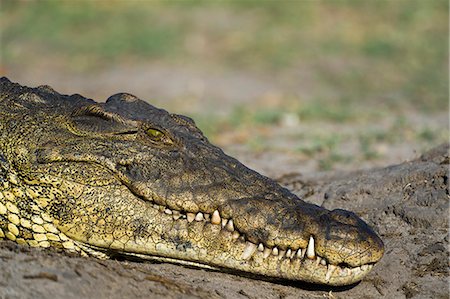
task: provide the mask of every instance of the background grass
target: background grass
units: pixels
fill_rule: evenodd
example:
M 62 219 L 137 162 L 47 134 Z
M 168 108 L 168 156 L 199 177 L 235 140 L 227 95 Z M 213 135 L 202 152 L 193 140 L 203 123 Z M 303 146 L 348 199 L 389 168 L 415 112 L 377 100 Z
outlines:
M 46 66 L 52 71 L 58 70 L 78 74 L 107 71 L 111 65 L 158 65 L 166 67 L 215 69 L 248 73 L 278 78 L 289 86 L 304 86 L 301 93 L 288 90 L 263 101 L 264 105 L 253 103 L 235 103 L 225 115 L 209 110 L 193 111 L 191 115 L 213 141 L 223 146 L 233 143 L 242 143 L 257 151 L 276 149 L 277 128 L 302 126 L 297 135 L 288 130 L 280 135 L 302 141 L 284 146 L 307 157 L 322 159 L 321 169 L 333 168 L 334 162 L 345 163 L 355 158 L 354 152 L 347 155 L 338 152 L 346 144 L 355 142 L 362 159 L 376 159 L 384 154 L 373 145 L 417 142 L 421 150 L 448 140 L 448 122 L 440 126 L 418 121 L 416 115 L 433 117 L 448 110 L 448 0 L 349 1 L 60 1 L 21 1 L 2 0 L 1 5 L 1 68 L 5 74 Z M 335 130 L 314 130 L 319 124 L 327 123 L 337 125 Z M 354 127 L 351 132 L 341 132 L 339 128 Z M 370 126 L 380 121 L 384 124 L 377 127 Z

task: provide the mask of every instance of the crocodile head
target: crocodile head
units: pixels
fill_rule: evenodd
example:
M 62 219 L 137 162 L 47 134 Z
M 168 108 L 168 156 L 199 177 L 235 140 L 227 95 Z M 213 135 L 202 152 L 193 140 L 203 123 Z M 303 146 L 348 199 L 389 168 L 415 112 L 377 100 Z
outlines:
M 6 157 L 16 165 L 18 176 L 30 186 L 38 186 L 46 196 L 36 195 L 39 208 L 44 209 L 58 229 L 71 239 L 92 251 L 135 258 L 158 260 L 285 279 L 332 285 L 346 285 L 361 280 L 383 255 L 383 243 L 374 231 L 353 213 L 343 210 L 328 210 L 305 202 L 272 180 L 248 168 L 210 143 L 190 118 L 161 110 L 129 94 L 112 95 L 105 103 L 97 103 L 78 96 L 62 96 L 46 87 L 21 91 L 28 96 L 16 96 L 16 102 L 27 101 L 22 107 L 22 131 L 14 134 L 21 134 L 22 141 L 15 144 L 19 152 Z M 14 128 L 11 120 L 3 126 Z M 29 94 L 34 94 L 31 106 Z

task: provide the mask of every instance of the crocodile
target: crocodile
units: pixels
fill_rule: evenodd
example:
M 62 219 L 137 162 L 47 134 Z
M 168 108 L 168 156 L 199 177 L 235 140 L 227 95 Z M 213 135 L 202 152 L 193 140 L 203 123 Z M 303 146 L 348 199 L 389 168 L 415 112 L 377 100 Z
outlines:
M 157 108 L 128 93 L 114 94 L 102 103 L 77 95 L 62 95 L 48 86 L 26 87 L 2 77 L 0 84 L 0 239 L 8 239 L 25 246 L 46 248 L 52 247 L 71 252 L 101 258 L 119 257 L 144 261 L 168 262 L 277 280 L 302 281 L 309 283 L 336 286 L 353 284 L 363 279 L 383 256 L 384 246 L 379 236 L 361 219 L 352 212 L 341 209 L 330 210 L 304 201 L 273 180 L 248 168 L 210 143 L 190 118 Z

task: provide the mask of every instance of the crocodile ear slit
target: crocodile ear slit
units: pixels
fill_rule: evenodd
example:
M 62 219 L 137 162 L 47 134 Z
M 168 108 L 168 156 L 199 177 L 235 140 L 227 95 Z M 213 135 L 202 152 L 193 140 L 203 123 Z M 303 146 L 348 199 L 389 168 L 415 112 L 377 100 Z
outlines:
M 69 123 L 69 129 L 77 135 L 104 134 L 117 135 L 115 136 L 126 135 L 138 134 L 140 124 L 137 121 L 129 120 L 116 113 L 105 110 L 102 104 L 94 104 L 88 105 L 73 110 L 70 116 L 73 123 Z
M 101 118 L 105 120 L 112 121 L 126 125 L 130 125 L 134 127 L 137 127 L 137 123 L 135 121 L 131 121 L 124 118 L 122 116 L 115 113 L 104 110 L 104 109 L 101 105 L 97 104 L 91 104 L 93 105 L 89 105 L 78 108 L 73 111 L 71 115 L 72 117 L 87 116 L 96 116 Z

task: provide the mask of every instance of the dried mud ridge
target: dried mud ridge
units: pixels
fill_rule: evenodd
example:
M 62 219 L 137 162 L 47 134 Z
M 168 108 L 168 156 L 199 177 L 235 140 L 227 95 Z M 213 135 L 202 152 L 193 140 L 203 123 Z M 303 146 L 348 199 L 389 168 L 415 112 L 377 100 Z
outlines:
M 418 159 L 385 168 L 345 173 L 314 174 L 310 175 L 300 173 L 286 174 L 278 180 L 297 194 L 312 202 L 320 204 L 329 209 L 344 208 L 355 212 L 379 232 L 386 246 L 386 254 L 363 282 L 349 288 L 316 288 L 301 284 L 272 282 L 168 264 L 157 264 L 112 260 L 103 261 L 92 258 L 83 258 L 52 250 L 43 250 L 24 247 L 6 241 L 0 243 L 0 298 L 125 298 L 129 297 L 140 298 L 325 298 L 449 298 L 448 280 L 449 276 L 448 228 L 449 196 L 448 172 L 449 168 L 449 145 L 442 145 L 424 154 Z

